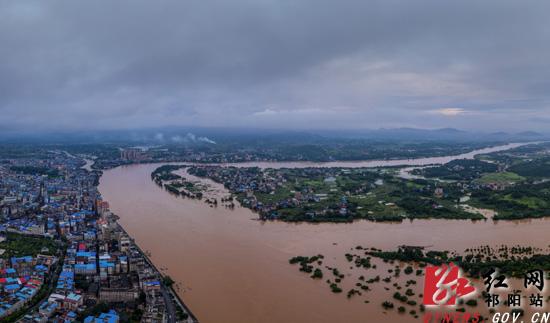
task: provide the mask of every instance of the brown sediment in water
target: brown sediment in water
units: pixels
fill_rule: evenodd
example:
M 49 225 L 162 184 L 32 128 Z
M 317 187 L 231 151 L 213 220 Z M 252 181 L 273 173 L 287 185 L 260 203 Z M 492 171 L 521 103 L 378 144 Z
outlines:
M 121 217 L 119 221 L 142 248 L 151 251 L 151 259 L 157 266 L 167 268 L 166 272 L 181 286 L 178 292 L 202 322 L 380 322 L 384 321 L 419 322 L 408 314 L 397 315 L 395 309 L 385 314 L 381 306 L 382 301 L 390 300 L 393 290 L 391 285 L 375 284 L 373 290 L 360 297 L 346 298 L 345 293 L 356 281 L 353 277 L 363 274 L 369 278 L 379 274 L 384 278 L 390 265 L 381 263 L 376 270 L 351 269 L 344 255 L 357 245 L 387 249 L 394 249 L 401 245 L 429 246 L 434 249 L 462 251 L 467 248 L 483 245 L 519 244 L 547 248 L 549 244 L 547 234 L 550 229 L 550 220 L 540 219 L 517 221 L 502 221 L 418 220 L 399 223 L 376 223 L 364 221 L 341 224 L 328 223 L 324 224 L 268 222 L 256 221 L 257 215 L 245 208 L 237 207 L 233 210 L 220 206 L 211 209 L 204 201 L 179 198 L 169 194 L 151 181 L 150 173 L 161 164 L 149 164 L 118 167 L 104 172 L 100 184 L 100 191 L 111 206 L 112 211 Z M 326 282 L 311 279 L 288 263 L 289 258 L 298 255 L 310 256 L 323 253 L 326 264 L 340 268 L 343 273 L 353 272 L 343 280 L 347 286 L 342 294 L 332 294 Z M 209 183 L 213 187 L 212 194 L 228 195 L 223 187 L 208 180 L 189 177 Z M 414 277 L 420 285 L 422 277 Z M 384 291 L 385 286 L 390 287 L 390 291 Z

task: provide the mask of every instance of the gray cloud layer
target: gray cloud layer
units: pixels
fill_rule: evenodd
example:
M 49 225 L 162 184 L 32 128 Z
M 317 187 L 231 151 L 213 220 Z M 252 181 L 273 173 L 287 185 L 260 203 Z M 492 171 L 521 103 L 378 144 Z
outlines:
M 302 128 L 454 127 L 470 129 L 507 130 L 544 130 L 548 124 L 550 93 L 550 2 L 497 0 L 419 1 L 234 0 L 114 1 L 14 1 L 0 1 L 0 126 L 13 129 L 108 128 L 176 125 L 281 127 Z

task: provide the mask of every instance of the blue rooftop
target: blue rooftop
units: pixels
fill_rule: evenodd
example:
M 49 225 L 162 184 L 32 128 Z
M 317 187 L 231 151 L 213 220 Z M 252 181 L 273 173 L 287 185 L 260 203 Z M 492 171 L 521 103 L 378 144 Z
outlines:
M 110 323 L 114 323 L 118 322 L 119 318 L 118 314 L 113 310 L 111 310 L 107 313 L 103 313 L 101 314 L 96 318 L 92 316 L 89 316 L 84 319 L 84 323 L 106 323 L 104 322 Z
M 17 290 L 21 287 L 17 284 L 9 284 L 11 285 L 6 285 L 4 288 L 6 289 L 4 290 L 11 291 Z
M 79 257 L 83 257 L 94 258 L 96 256 L 95 252 L 86 252 L 80 251 L 76 253 L 76 256 Z

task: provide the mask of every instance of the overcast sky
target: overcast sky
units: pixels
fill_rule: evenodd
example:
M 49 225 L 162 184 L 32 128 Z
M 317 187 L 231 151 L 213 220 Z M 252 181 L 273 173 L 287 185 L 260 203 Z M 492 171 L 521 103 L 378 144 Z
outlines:
M 167 125 L 221 126 L 244 126 L 305 129 L 310 128 L 450 127 L 478 130 L 546 130 L 550 121 L 550 1 L 465 0 L 455 1 L 279 0 L 77 1 L 0 1 L 0 127 L 7 129 L 95 129 L 153 127 Z

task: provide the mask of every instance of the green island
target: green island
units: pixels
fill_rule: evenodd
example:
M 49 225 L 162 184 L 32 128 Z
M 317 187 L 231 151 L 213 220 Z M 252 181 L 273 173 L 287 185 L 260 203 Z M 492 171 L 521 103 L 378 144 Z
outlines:
M 397 177 L 393 168 L 381 169 L 357 168 L 352 169 L 336 168 L 266 169 L 210 166 L 194 166 L 189 168 L 189 173 L 201 177 L 206 177 L 223 184 L 231 193 L 235 195 L 241 204 L 259 213 L 261 219 L 268 220 L 323 222 L 349 222 L 355 219 L 366 219 L 374 221 L 401 221 L 405 219 L 426 218 L 465 219 L 484 219 L 482 215 L 468 212 L 459 207 L 457 202 L 463 193 L 455 186 L 449 185 L 443 194 L 438 194 L 442 190 L 434 181 L 420 180 L 407 180 Z
M 376 221 L 398 221 L 428 218 L 440 219 L 499 220 L 510 220 L 550 216 L 550 175 L 548 171 L 550 163 L 550 149 L 548 144 L 523 146 L 504 152 L 479 155 L 474 159 L 457 159 L 442 165 L 434 165 L 409 169 L 396 167 L 360 168 L 324 167 L 290 168 L 229 167 L 214 165 L 195 165 L 187 167 L 189 174 L 210 179 L 225 186 L 242 205 L 258 213 L 261 220 L 278 220 L 292 222 L 304 221 L 311 222 L 350 222 L 357 219 Z M 178 194 L 182 185 L 191 185 L 180 181 L 170 170 L 177 166 L 163 166 L 154 173 L 157 180 L 171 180 L 177 183 L 164 183 L 166 189 Z
M 151 174 L 151 178 L 158 186 L 162 187 L 169 192 L 175 195 L 180 196 L 199 199 L 202 199 L 204 192 L 209 188 L 205 185 L 197 182 L 189 181 L 180 175 L 173 173 L 187 166 L 181 165 L 164 165 L 154 170 Z M 213 199 L 212 201 L 208 200 L 207 202 L 210 203 L 217 204 L 217 200 Z

